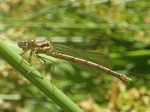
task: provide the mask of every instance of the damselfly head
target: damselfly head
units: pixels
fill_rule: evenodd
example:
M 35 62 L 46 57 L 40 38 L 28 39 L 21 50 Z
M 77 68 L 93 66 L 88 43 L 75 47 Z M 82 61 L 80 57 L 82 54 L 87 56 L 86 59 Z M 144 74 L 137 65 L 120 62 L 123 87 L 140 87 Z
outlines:
M 18 42 L 18 46 L 24 50 L 27 50 L 32 48 L 36 46 L 36 41 L 34 40 L 21 40 L 19 41 Z
M 22 40 L 18 41 L 18 46 L 24 50 L 27 49 L 28 45 L 28 42 L 25 40 Z

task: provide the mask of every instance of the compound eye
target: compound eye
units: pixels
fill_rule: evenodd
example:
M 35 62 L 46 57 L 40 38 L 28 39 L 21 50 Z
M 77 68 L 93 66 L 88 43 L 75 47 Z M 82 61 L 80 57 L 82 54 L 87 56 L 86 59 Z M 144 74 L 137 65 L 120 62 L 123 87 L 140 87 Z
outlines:
M 24 49 L 28 47 L 28 42 L 24 41 L 19 41 L 18 44 L 19 47 Z

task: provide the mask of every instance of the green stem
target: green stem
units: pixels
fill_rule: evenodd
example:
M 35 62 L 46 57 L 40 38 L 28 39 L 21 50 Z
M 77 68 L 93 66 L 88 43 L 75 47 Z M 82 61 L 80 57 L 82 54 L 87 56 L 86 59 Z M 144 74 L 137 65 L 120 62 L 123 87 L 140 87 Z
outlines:
M 19 72 L 26 78 L 31 82 L 39 89 L 50 98 L 57 104 L 66 112 L 82 112 L 82 110 L 72 101 L 65 95 L 53 84 L 48 80 L 43 77 L 39 72 L 32 67 L 24 60 L 21 63 L 22 58 L 21 56 L 16 53 L 16 52 L 11 49 L 11 47 L 7 46 L 4 41 L 0 40 L 0 56 L 7 62 L 15 69 Z M 30 71 L 32 72 L 29 72 Z

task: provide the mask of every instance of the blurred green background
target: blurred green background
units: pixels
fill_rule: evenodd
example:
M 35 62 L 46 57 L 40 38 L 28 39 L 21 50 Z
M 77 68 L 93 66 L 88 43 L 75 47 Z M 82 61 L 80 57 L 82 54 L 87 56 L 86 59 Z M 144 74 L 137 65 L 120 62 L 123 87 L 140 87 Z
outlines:
M 57 0 L 53 1 L 47 0 L 0 0 L 0 39 L 3 40 L 19 54 L 22 52 L 16 43 L 20 40 L 32 39 L 39 40 L 49 40 L 50 42 L 68 46 L 78 49 L 90 50 L 99 52 L 110 55 L 114 63 L 114 71 L 125 74 L 131 78 L 132 78 L 132 82 L 128 84 L 122 83 L 119 79 L 102 72 L 98 74 L 94 73 L 90 73 L 81 69 L 76 68 L 66 61 L 58 59 L 52 57 L 52 59 L 55 63 L 55 67 L 53 75 L 51 69 L 52 63 L 47 62 L 44 69 L 40 72 L 50 80 L 52 75 L 52 83 L 62 90 L 63 92 L 86 112 L 150 112 L 150 33 L 150 4 L 149 0 L 69 0 Z M 3 60 L 0 58 L 0 112 L 34 112 L 32 111 L 40 112 L 63 112 L 63 110 L 57 106 L 54 102 L 49 99 L 43 94 L 33 85 L 23 77 Z M 32 66 L 40 65 L 36 59 L 32 59 Z M 24 56 L 28 58 L 28 55 Z

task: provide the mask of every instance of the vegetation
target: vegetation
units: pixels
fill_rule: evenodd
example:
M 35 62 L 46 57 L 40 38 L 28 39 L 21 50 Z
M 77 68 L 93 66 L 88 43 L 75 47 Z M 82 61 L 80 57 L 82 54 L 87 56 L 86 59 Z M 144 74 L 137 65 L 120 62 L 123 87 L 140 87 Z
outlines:
M 50 88 L 57 87 L 77 105 L 85 112 L 109 112 L 107 111 L 116 112 L 127 112 L 131 111 L 144 112 L 149 112 L 150 110 L 150 64 L 149 60 L 150 52 L 149 48 L 150 48 L 150 4 L 148 0 L 134 1 L 130 0 L 116 1 L 89 1 L 83 0 L 69 1 L 31 0 L 32 1 L 24 0 L 4 0 L 0 2 L 0 38 L 3 43 L 0 44 L 0 86 L 1 90 L 0 95 L 1 100 L 0 107 L 0 111 L 4 112 L 6 111 L 10 112 L 14 111 L 18 112 L 23 111 L 27 111 L 31 112 L 34 111 L 38 112 L 45 111 L 63 111 L 67 110 L 65 106 L 63 109 L 63 100 L 60 104 L 56 98 L 51 98 L 46 94 L 41 93 L 40 85 L 42 81 L 31 79 L 32 76 L 23 75 L 25 78 L 20 75 L 19 70 L 26 70 L 31 67 L 28 63 L 24 64 L 24 69 L 19 64 L 21 60 L 17 54 L 20 54 L 22 51 L 17 45 L 18 40 L 34 39 L 37 40 L 49 40 L 50 42 L 68 46 L 78 49 L 90 50 L 99 52 L 110 55 L 114 63 L 114 71 L 125 74 L 133 80 L 128 84 L 122 83 L 119 79 L 102 72 L 98 73 L 92 72 L 92 73 L 76 68 L 66 61 L 58 59 L 49 56 L 46 64 L 40 72 L 45 79 L 50 81 L 50 83 L 44 87 Z M 31 63 L 32 67 L 35 69 L 40 68 L 41 66 L 37 59 L 33 57 Z M 17 64 L 14 63 L 15 57 L 9 57 L 5 54 L 3 54 L 3 50 L 8 51 L 8 56 L 15 55 Z M 11 50 L 15 50 L 16 54 L 11 53 Z M 22 56 L 27 58 L 28 54 Z M 12 62 L 15 66 L 10 66 Z M 51 67 L 55 66 L 54 71 Z M 10 47 L 10 51 L 6 49 Z M 67 97 L 63 96 L 64 100 Z

